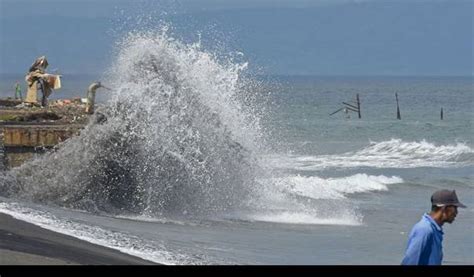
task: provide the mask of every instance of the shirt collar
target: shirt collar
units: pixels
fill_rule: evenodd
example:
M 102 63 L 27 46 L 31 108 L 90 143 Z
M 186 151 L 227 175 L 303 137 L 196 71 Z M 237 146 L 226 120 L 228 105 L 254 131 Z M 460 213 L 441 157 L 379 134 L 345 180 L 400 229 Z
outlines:
M 427 213 L 426 212 L 423 216 L 423 218 L 424 218 L 430 222 L 430 224 L 434 226 L 439 232 L 443 233 L 443 231 L 442 227 L 438 225 L 436 221 Z

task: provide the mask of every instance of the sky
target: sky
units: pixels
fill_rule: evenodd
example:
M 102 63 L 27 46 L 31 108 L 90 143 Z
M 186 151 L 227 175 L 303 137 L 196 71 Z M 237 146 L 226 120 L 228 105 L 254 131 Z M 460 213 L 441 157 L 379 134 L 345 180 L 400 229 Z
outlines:
M 112 62 L 115 42 L 132 29 L 159 29 L 160 22 L 167 22 L 171 27 L 172 36 L 187 42 L 196 42 L 200 36 L 204 49 L 222 54 L 238 51 L 242 52 L 249 63 L 249 70 L 266 74 L 291 75 L 319 75 L 460 76 L 473 75 L 473 12 L 474 1 L 454 0 L 409 0 L 331 0 L 165 0 L 137 0 L 0 0 L 0 73 L 24 73 L 36 57 L 47 54 L 51 70 L 56 69 L 62 73 L 80 74 L 101 74 Z

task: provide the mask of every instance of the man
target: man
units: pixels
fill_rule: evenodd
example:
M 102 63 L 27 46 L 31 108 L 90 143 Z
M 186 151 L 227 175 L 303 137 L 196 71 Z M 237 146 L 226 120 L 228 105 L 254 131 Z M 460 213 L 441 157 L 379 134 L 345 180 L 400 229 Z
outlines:
M 452 224 L 458 212 L 457 207 L 465 208 L 466 206 L 459 202 L 455 190 L 439 190 L 434 193 L 431 198 L 432 208 L 429 214 L 425 213 L 420 221 L 416 224 L 414 226 L 409 235 L 408 244 L 404 258 L 402 261 L 402 265 L 441 265 L 443 255 L 442 248 L 443 232 L 442 227 L 445 222 Z

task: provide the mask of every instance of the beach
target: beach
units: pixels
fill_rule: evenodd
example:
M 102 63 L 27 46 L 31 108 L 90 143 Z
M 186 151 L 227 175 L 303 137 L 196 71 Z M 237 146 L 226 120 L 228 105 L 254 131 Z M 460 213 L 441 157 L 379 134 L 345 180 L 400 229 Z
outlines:
M 0 265 L 126 265 L 151 265 L 156 264 L 112 249 L 89 243 L 85 241 L 65 235 L 50 231 L 29 223 L 18 220 L 8 215 L 0 213 Z

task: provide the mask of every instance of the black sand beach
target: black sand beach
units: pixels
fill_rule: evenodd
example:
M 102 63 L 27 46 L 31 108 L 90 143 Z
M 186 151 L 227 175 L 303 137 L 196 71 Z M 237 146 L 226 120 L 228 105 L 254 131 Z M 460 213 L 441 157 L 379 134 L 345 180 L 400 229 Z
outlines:
M 73 237 L 50 231 L 29 223 L 18 220 L 8 215 L 0 213 L 0 265 L 152 265 L 156 263 L 148 261 L 108 248 L 83 241 Z

